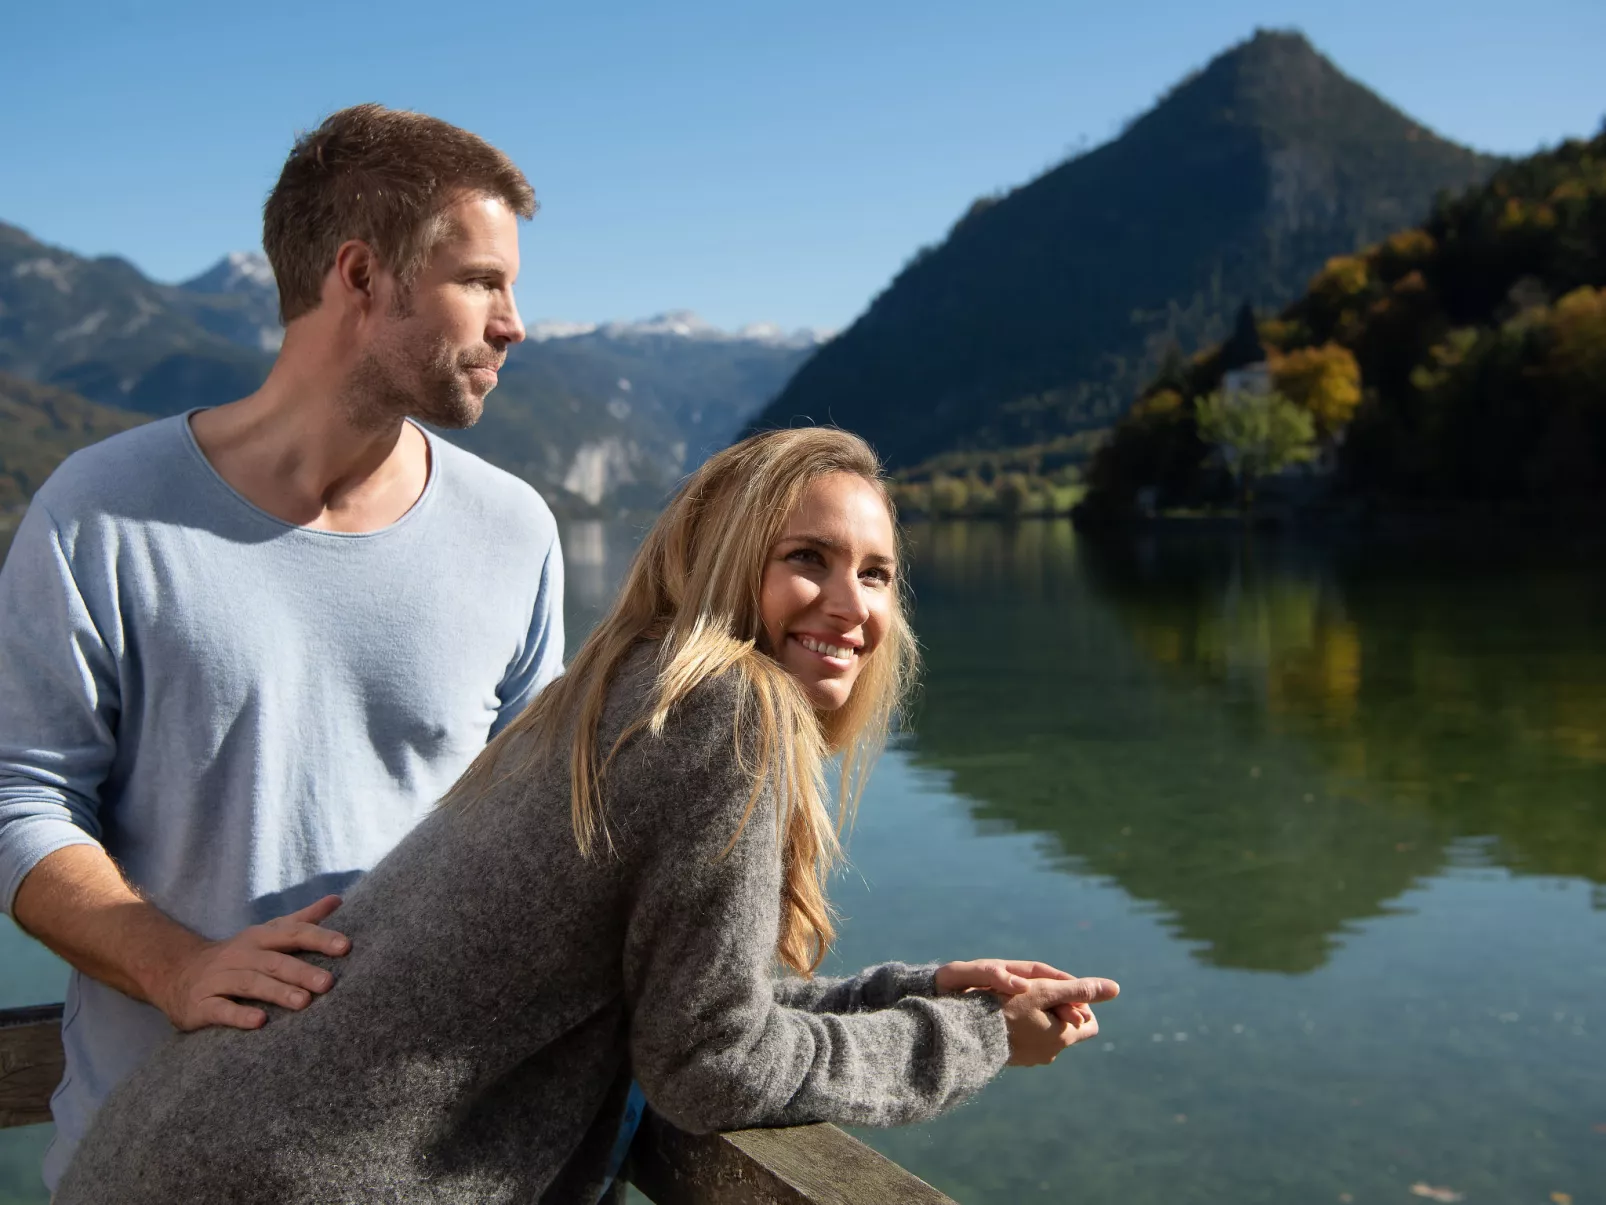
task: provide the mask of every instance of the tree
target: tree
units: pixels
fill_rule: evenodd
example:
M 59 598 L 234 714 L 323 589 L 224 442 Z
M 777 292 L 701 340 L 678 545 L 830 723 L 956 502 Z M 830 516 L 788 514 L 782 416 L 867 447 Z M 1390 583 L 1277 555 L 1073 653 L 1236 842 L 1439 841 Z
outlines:
M 966 513 L 969 505 L 969 489 L 965 480 L 939 473 L 932 478 L 930 485 L 930 500 L 931 514 L 935 517 L 956 517 Z
M 1267 357 L 1260 336 L 1253 307 L 1247 299 L 1241 306 L 1236 318 L 1234 332 L 1221 349 L 1221 369 L 1228 371 L 1264 361 Z
M 1314 457 L 1315 424 L 1312 415 L 1279 393 L 1217 392 L 1196 402 L 1196 419 L 1200 438 L 1215 447 L 1236 483 L 1245 508 L 1252 503 L 1254 483 L 1260 478 Z
M 1302 348 L 1272 359 L 1272 378 L 1276 389 L 1293 402 L 1310 413 L 1321 437 L 1330 438 L 1348 424 L 1361 400 L 1361 372 L 1354 354 L 1348 348 L 1336 343 L 1329 343 L 1319 347 Z

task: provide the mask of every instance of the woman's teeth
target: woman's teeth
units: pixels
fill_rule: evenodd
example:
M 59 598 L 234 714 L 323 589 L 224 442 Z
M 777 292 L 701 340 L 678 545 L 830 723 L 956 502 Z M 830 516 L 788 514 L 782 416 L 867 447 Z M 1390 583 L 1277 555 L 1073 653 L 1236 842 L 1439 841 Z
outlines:
M 857 651 L 851 647 L 831 645 L 803 635 L 797 635 L 796 638 L 805 648 L 818 654 L 836 658 L 851 659 Z

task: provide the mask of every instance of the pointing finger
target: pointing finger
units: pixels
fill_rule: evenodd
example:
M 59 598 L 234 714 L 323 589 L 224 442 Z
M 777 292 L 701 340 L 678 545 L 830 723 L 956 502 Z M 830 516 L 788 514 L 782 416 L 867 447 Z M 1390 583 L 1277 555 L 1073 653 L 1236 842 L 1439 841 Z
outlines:
M 1063 1004 L 1093 1004 L 1113 999 L 1120 993 L 1119 985 L 1111 980 L 1093 977 L 1087 977 L 1062 981 L 1040 980 L 1033 985 L 1037 1006 L 1046 1010 L 1052 1009 Z

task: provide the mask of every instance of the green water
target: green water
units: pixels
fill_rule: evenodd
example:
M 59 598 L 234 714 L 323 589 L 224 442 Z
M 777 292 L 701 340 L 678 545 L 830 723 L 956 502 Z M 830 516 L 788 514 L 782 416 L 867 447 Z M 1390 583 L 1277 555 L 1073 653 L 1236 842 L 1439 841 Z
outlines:
M 913 573 L 928 675 L 914 724 L 884 760 L 864 800 L 836 900 L 845 917 L 836 963 L 1020 954 L 1121 980 L 1124 996 L 1100 1010 L 1103 1034 L 1046 1069 L 1010 1071 L 973 1103 L 935 1124 L 862 1136 L 963 1202 L 1409 1202 L 1413 1184 L 1462 1193 L 1466 1202 L 1598 1202 L 1606 1174 L 1606 571 L 1581 554 L 1360 547 L 1338 551 L 1224 541 L 1153 543 L 1099 556 L 1058 522 L 916 528 Z M 582 524 L 568 531 L 572 628 L 593 622 L 629 553 L 631 532 Z M 60 969 L 2 932 L 0 1005 L 56 997 Z M 41 1137 L 26 1131 L 0 1136 L 0 1200 L 44 1200 L 29 1184 Z

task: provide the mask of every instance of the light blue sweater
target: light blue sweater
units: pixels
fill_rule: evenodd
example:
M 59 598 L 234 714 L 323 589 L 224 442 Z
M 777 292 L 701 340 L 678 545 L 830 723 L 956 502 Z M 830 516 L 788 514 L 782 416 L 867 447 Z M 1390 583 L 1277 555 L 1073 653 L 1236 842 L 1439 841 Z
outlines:
M 221 938 L 349 887 L 410 831 L 482 747 L 562 668 L 562 566 L 554 520 L 531 487 L 433 436 L 430 480 L 415 507 L 387 529 L 358 535 L 311 530 L 285 523 L 245 502 L 207 464 L 183 416 L 124 433 L 72 456 L 35 496 L 0 574 L 0 903 L 8 913 L 22 878 L 45 856 L 68 845 L 101 842 L 132 884 L 164 912 L 207 937 Z M 160 1012 L 76 973 L 69 983 L 64 1027 L 67 1073 L 52 1102 L 58 1133 L 44 1170 L 53 1186 L 100 1101 L 172 1030 Z

